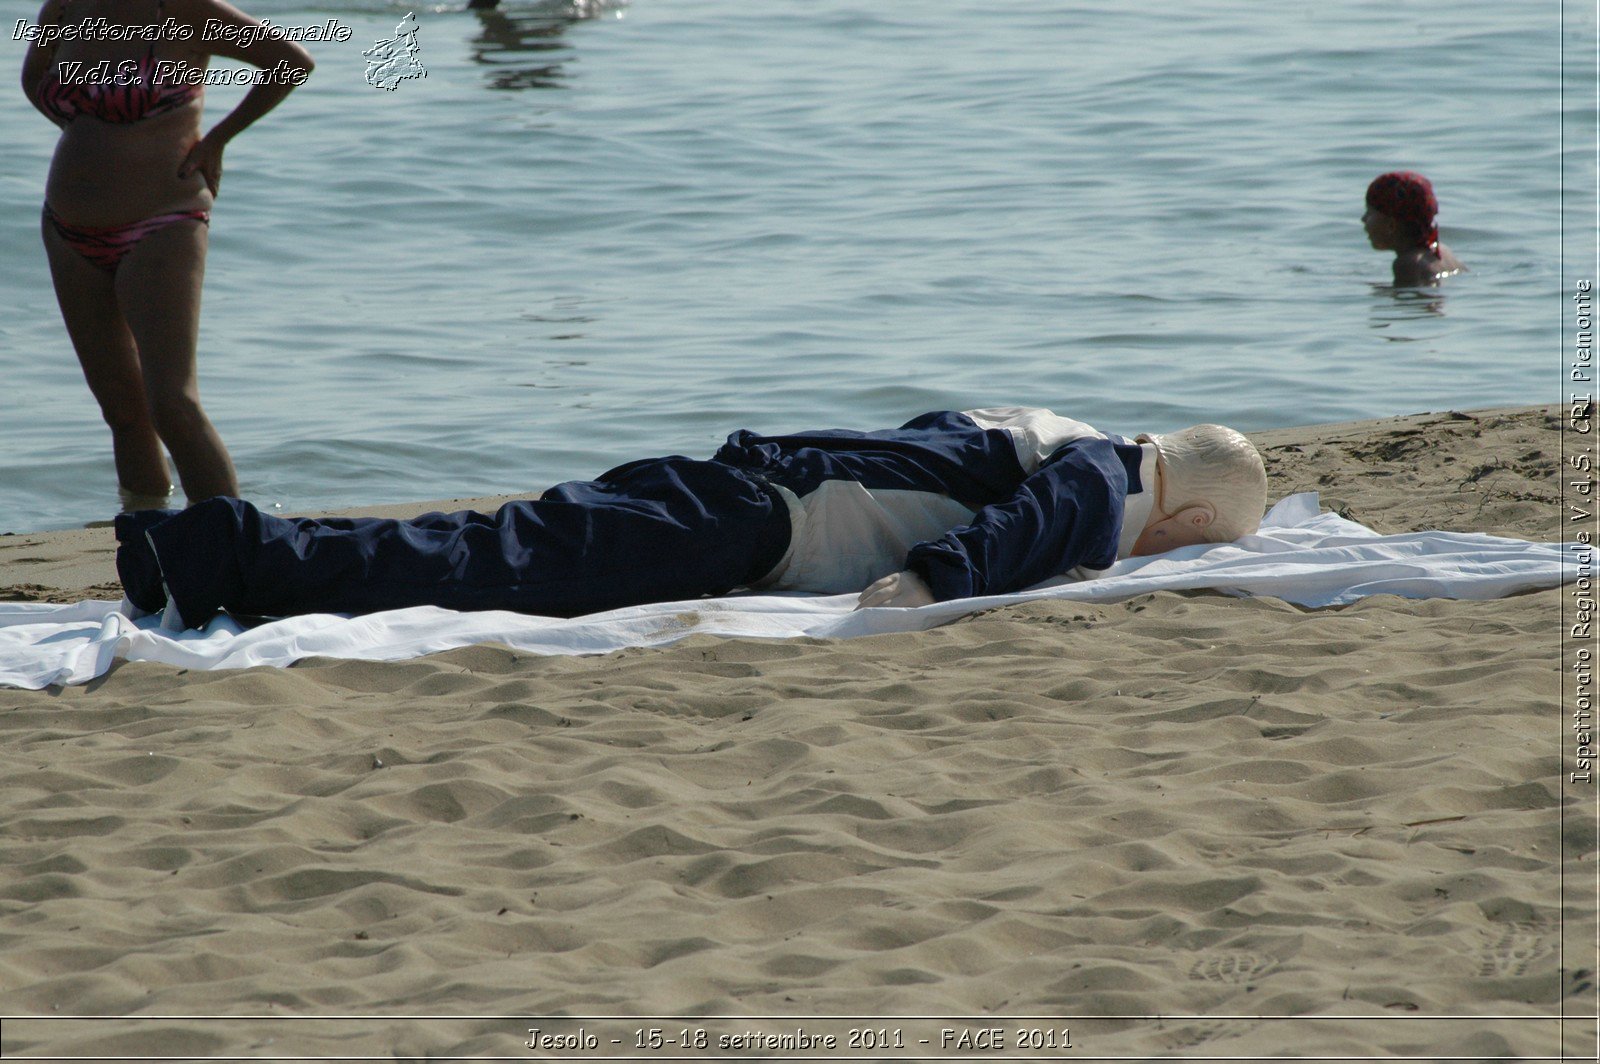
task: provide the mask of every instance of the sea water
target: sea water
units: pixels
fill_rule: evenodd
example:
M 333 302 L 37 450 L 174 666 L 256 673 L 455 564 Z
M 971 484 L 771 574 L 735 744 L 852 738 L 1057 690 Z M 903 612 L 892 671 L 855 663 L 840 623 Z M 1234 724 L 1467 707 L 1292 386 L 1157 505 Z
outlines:
M 733 428 L 885 427 L 928 409 L 1034 403 L 1128 434 L 1212 420 L 1250 429 L 1561 398 L 1562 37 L 1581 59 L 1594 19 L 1551 2 L 1351 0 L 1312 4 L 1217 0 L 1179 4 L 814 0 L 503 1 L 496 11 L 371 0 L 247 0 L 249 13 L 288 27 L 340 23 L 351 39 L 308 45 L 319 65 L 309 83 L 233 143 L 213 220 L 200 349 L 203 401 L 236 459 L 243 495 L 286 511 L 536 490 L 646 454 L 708 455 Z M 37 7 L 8 1 L 0 54 L 0 136 L 8 160 L 0 176 L 0 531 L 60 528 L 104 520 L 118 508 L 109 441 L 58 317 L 39 240 L 39 201 L 56 132 L 16 90 L 25 45 L 10 38 Z M 1441 197 L 1443 237 L 1471 270 L 1435 290 L 1392 290 L 1387 256 L 1369 249 L 1359 221 L 1368 180 L 1399 167 L 1428 173 Z M 420 77 L 374 86 L 367 51 L 388 40 L 411 11 Z M 209 89 L 208 125 L 240 99 L 243 89 Z M 1594 122 L 1582 91 L 1565 100 L 1570 122 Z M 1592 160 L 1577 152 L 1566 180 L 1592 183 Z

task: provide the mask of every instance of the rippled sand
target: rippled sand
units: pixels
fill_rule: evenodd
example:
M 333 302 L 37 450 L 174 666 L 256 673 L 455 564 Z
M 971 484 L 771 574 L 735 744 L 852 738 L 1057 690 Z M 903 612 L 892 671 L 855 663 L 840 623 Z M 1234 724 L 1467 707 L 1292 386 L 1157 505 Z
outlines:
M 1075 1060 L 1097 1055 L 1410 1054 L 1448 1060 L 1563 1052 L 1559 1014 L 1593 1013 L 1595 851 L 1580 791 L 1562 783 L 1561 590 L 1484 603 L 1374 599 L 1326 612 L 1207 594 L 1163 594 L 1105 607 L 1047 601 L 988 613 L 931 632 L 838 642 L 693 639 L 669 648 L 574 660 L 476 647 L 394 665 L 313 660 L 293 669 L 199 673 L 137 662 L 81 689 L 0 693 L 0 992 L 4 1012 L 52 1020 L 5 1022 L 6 1054 L 239 1054 L 525 1055 L 526 1028 L 575 1029 L 533 1017 L 564 1015 L 843 1016 L 1050 1017 L 1073 1029 Z M 1554 539 L 1561 535 L 1555 410 L 1412 418 L 1260 434 L 1278 495 L 1310 488 L 1381 532 L 1437 527 Z M 90 587 L 106 578 L 103 532 L 3 540 L 0 583 Z M 584 1022 L 628 1041 L 603 1051 L 632 1053 L 636 1021 Z M 1565 1051 L 1587 1053 L 1595 1025 L 1567 1023 Z M 752 1022 L 703 1020 L 701 1026 L 744 1031 Z

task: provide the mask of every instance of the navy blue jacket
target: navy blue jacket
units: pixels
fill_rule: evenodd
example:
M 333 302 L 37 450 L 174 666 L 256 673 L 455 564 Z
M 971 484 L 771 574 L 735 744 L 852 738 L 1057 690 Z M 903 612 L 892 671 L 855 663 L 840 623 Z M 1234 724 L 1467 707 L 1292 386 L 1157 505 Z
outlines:
M 1155 450 L 1038 408 L 1000 408 L 926 413 L 897 429 L 866 432 L 833 429 L 769 437 L 742 430 L 731 435 L 714 460 L 753 472 L 779 489 L 789 506 L 792 531 L 789 551 L 760 585 L 839 593 L 859 590 L 884 575 L 907 568 L 925 578 L 937 600 L 1011 592 L 1078 569 L 1102 569 L 1129 552 L 1152 508 L 1146 485 L 1154 481 Z

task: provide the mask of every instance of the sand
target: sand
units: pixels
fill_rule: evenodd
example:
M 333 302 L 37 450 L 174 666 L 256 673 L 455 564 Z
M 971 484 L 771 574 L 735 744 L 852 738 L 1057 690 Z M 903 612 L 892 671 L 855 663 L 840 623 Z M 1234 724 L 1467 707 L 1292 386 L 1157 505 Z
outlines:
M 1593 789 L 1565 781 L 1561 588 L 1485 603 L 1375 598 L 1323 612 L 1211 594 L 1160 594 L 1106 607 L 1047 601 L 989 612 L 928 632 L 835 642 L 693 639 L 665 649 L 554 659 L 480 646 L 396 664 L 309 660 L 292 669 L 205 673 L 127 662 L 84 688 L 0 692 L 0 996 L 4 1055 L 366 1055 L 382 1059 L 736 1056 L 748 1031 L 841 1040 L 818 1054 L 949 1059 L 998 1027 L 1009 1055 L 1035 1059 L 1413 1056 L 1437 1060 L 1594 1053 L 1595 1009 Z M 1383 533 L 1432 528 L 1562 539 L 1559 409 L 1434 414 L 1259 433 L 1276 498 L 1300 489 Z M 59 601 L 106 596 L 113 579 L 107 530 L 0 537 L 3 594 Z M 547 1036 L 595 1038 L 598 1049 L 525 1048 L 531 1026 Z

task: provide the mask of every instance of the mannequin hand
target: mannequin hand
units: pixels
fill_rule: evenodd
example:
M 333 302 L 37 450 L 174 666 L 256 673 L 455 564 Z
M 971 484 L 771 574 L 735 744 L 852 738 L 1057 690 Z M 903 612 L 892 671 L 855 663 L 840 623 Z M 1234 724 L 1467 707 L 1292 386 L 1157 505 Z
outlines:
M 909 571 L 901 571 L 882 578 L 873 583 L 861 594 L 856 608 L 889 607 L 911 608 L 933 603 L 935 599 L 926 582 L 918 575 Z

